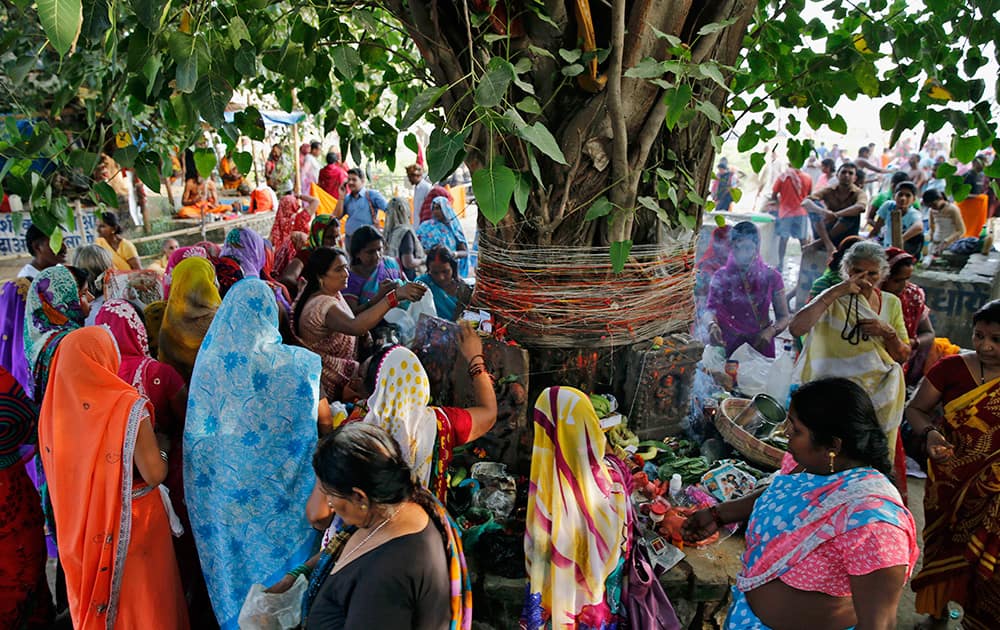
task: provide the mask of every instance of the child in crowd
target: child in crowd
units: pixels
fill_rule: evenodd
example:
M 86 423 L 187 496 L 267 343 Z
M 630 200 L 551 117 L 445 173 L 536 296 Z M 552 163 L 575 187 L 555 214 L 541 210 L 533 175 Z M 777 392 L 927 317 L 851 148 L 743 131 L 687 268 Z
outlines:
M 923 225 L 921 213 L 913 205 L 916 198 L 917 188 L 912 181 L 904 181 L 895 186 L 893 199 L 884 203 L 877 211 L 873 234 L 878 235 L 885 228 L 882 238 L 882 242 L 887 245 L 892 244 L 893 226 L 893 212 L 898 210 L 903 249 L 917 260 L 921 258 L 924 242 Z
M 941 190 L 929 189 L 921 196 L 925 208 L 929 209 L 930 246 L 929 250 L 931 254 L 938 255 L 963 236 L 966 228 L 959 208 L 948 200 Z

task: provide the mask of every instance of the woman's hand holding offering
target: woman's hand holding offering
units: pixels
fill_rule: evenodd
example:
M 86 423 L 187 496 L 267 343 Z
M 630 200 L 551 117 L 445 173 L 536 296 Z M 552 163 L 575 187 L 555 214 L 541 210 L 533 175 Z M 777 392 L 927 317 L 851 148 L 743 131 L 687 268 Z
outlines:
M 459 350 L 464 358 L 469 361 L 478 356 L 482 355 L 483 351 L 482 342 L 477 331 L 471 322 L 463 321 L 460 325 Z
M 409 282 L 395 289 L 397 297 L 400 301 L 419 301 L 427 290 L 427 287 L 419 283 Z
M 954 455 L 954 446 L 950 444 L 938 430 L 934 429 L 929 432 L 926 437 L 926 448 L 928 456 L 932 461 L 939 462 L 945 461 Z
M 718 524 L 710 509 L 706 508 L 694 512 L 684 523 L 681 530 L 682 536 L 686 542 L 693 543 L 703 540 L 711 536 L 717 532 L 719 528 Z

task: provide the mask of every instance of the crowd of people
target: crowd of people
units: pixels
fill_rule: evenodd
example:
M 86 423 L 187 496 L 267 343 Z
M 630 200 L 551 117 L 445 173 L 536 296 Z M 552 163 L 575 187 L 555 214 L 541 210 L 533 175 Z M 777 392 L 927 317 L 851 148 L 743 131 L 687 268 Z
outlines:
M 431 213 L 415 227 L 410 199 L 386 199 L 364 185 L 364 173 L 351 168 L 342 179 L 340 216 L 320 213 L 312 196 L 281 194 L 269 239 L 246 227 L 230 229 L 221 245 L 206 241 L 183 247 L 173 238 L 145 269 L 113 212 L 100 215 L 96 244 L 53 252 L 49 235 L 32 225 L 25 236 L 32 259 L 1 289 L 0 466 L 4 487 L 0 536 L 0 628 L 45 627 L 61 615 L 76 627 L 236 628 L 241 605 L 255 581 L 283 592 L 298 574 L 312 573 L 316 613 L 306 623 L 317 628 L 353 627 L 362 622 L 391 627 L 469 627 L 471 596 L 459 536 L 442 506 L 452 449 L 484 435 L 497 419 L 496 399 L 477 332 L 463 325 L 458 351 L 468 365 L 475 405 L 468 408 L 430 407 L 430 381 L 417 356 L 399 344 L 397 330 L 384 318 L 432 293 L 437 316 L 455 321 L 470 300 L 467 240 L 445 190 L 424 182 L 419 168 L 409 169 Z M 57 557 L 56 593 L 51 593 L 45 576 L 46 556 Z M 386 566 L 384 581 L 367 579 L 374 565 Z M 407 557 L 415 553 L 428 561 L 416 567 Z M 338 179 L 321 168 L 317 180 Z M 376 209 L 387 210 L 384 231 Z M 351 412 L 334 416 L 331 406 Z
M 752 221 L 715 228 L 698 265 L 695 295 L 701 325 L 696 327 L 706 344 L 719 346 L 727 357 L 744 344 L 765 357 L 775 357 L 774 337 L 782 335 L 798 349 L 787 427 L 789 454 L 780 474 L 766 490 L 697 514 L 687 524 L 690 540 L 700 540 L 728 523 L 749 521 L 744 568 L 737 578 L 727 627 L 894 627 L 900 594 L 915 566 L 918 550 L 906 489 L 906 459 L 908 455 L 929 470 L 924 503 L 924 560 L 911 585 L 916 594 L 916 612 L 928 615 L 921 626 L 945 628 L 948 606 L 964 607 L 963 628 L 992 628 L 1000 621 L 1000 582 L 994 558 L 1000 546 L 1000 505 L 994 470 L 1000 425 L 989 411 L 1000 387 L 1000 373 L 995 373 L 1000 349 L 1000 301 L 987 303 L 974 315 L 971 353 L 936 335 L 923 291 L 910 277 L 923 256 L 979 252 L 986 214 L 968 210 L 989 203 L 980 178 L 986 158 L 978 157 L 965 174 L 976 198 L 966 205 L 952 203 L 919 158 L 907 161 L 909 171 L 877 170 L 890 176 L 886 188 L 870 203 L 859 170 L 871 170 L 870 151 L 862 151 L 858 160 L 824 163 L 827 186 L 811 190 L 811 178 L 799 169 L 784 170 L 773 185 L 778 215 L 775 232 L 782 243 L 791 236 L 829 251 L 829 267 L 813 284 L 807 303 L 798 305 L 785 291 L 780 271 L 762 262 L 760 233 Z M 955 249 L 974 234 L 975 245 L 968 250 Z

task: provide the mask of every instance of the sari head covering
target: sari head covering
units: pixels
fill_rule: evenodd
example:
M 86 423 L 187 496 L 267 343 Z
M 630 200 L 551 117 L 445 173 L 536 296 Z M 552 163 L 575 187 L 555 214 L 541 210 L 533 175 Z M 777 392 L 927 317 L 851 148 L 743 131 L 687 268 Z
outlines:
M 467 240 L 460 221 L 446 197 L 435 197 L 432 202 L 432 207 L 439 207 L 444 217 L 444 221 L 439 221 L 432 216 L 429 220 L 422 222 L 416 230 L 418 239 L 425 250 L 430 250 L 435 246 L 442 245 L 447 247 L 452 251 L 458 251 L 460 244 L 465 246 L 465 250 L 469 249 Z M 464 277 L 468 275 L 468 258 L 461 258 L 459 264 L 460 275 Z
M 412 225 L 411 212 L 409 205 L 405 200 L 399 197 L 393 197 L 388 204 L 386 212 L 384 232 L 386 248 L 385 255 L 399 259 L 399 247 L 407 234 L 413 234 L 416 249 L 413 253 L 414 258 L 424 258 L 424 250 Z
M 197 246 L 182 247 L 175 250 L 170 256 L 167 263 L 162 280 L 163 286 L 163 300 L 168 300 L 172 281 L 172 270 L 183 260 L 192 257 L 208 258 L 208 253 L 203 247 Z
M 272 290 L 259 279 L 246 279 L 233 287 L 212 322 L 194 369 L 184 436 L 184 484 L 190 519 L 215 614 L 223 629 L 236 629 L 240 609 L 252 583 L 274 583 L 292 568 L 308 559 L 314 548 L 314 532 L 300 507 L 308 500 L 315 480 L 311 460 L 315 444 L 321 365 L 319 356 L 305 349 L 282 344 L 278 326 L 278 309 Z
M 222 299 L 217 288 L 214 268 L 208 260 L 200 258 L 191 258 L 181 262 L 174 271 L 173 289 L 167 302 L 159 337 L 159 360 L 175 368 L 185 380 L 189 382 L 199 348 Z
M 422 223 L 430 219 L 433 215 L 432 204 L 433 200 L 439 197 L 445 197 L 449 203 L 453 203 L 453 198 L 449 190 L 445 186 L 439 185 L 434 185 L 428 192 L 424 199 L 423 203 L 420 209 L 419 221 Z
M 711 280 L 706 307 L 714 313 L 725 343 L 727 356 L 731 355 L 736 349 L 745 343 L 752 344 L 758 333 L 770 323 L 770 309 L 772 297 L 776 292 L 783 292 L 783 282 L 780 274 L 762 261 L 759 252 L 760 237 L 756 228 L 751 222 L 740 222 L 730 231 L 730 240 L 734 249 L 739 240 L 750 239 L 758 246 L 753 258 L 746 267 L 737 262 L 734 252 L 730 251 L 726 265 L 717 271 Z M 767 344 L 754 347 L 764 355 L 773 358 L 775 354 L 774 341 L 772 338 Z
M 43 396 L 47 385 L 51 360 L 59 343 L 66 334 L 84 325 L 85 318 L 79 298 L 79 288 L 73 275 L 66 266 L 57 265 L 41 271 L 33 281 L 28 293 L 25 310 L 26 318 L 23 336 L 25 355 L 34 378 L 34 394 L 37 402 Z
M 310 220 L 309 213 L 302 208 L 299 200 L 291 193 L 280 198 L 270 234 L 270 240 L 277 251 L 288 242 L 293 231 L 308 232 Z
M 435 445 L 438 435 L 438 422 L 436 412 L 429 406 L 430 398 L 430 386 L 429 379 L 420 361 L 414 353 L 405 347 L 397 346 L 385 354 L 378 368 L 375 388 L 368 400 L 368 411 L 363 421 L 379 425 L 392 435 L 400 446 L 403 456 L 410 465 L 416 479 L 424 486 L 433 489 L 432 478 Z
M 0 288 L 0 365 L 14 377 L 30 398 L 33 394 L 34 382 L 25 352 L 24 339 L 26 297 L 31 285 L 31 279 L 21 278 L 3 284 Z
M 200 247 L 205 250 L 207 254 L 209 259 L 218 258 L 221 254 L 221 248 L 218 244 L 208 241 L 201 241 L 195 244 L 198 247 Z
M 309 236 L 308 245 L 310 249 L 316 249 L 323 246 L 323 242 L 327 230 L 332 227 L 335 230 L 339 230 L 339 223 L 336 217 L 332 215 L 318 215 L 313 218 L 309 228 Z
M 165 299 L 147 305 L 143 311 L 146 327 L 150 356 L 157 357 L 159 354 L 159 335 L 162 325 L 165 313 L 166 303 Z
M 266 260 L 264 240 L 257 232 L 248 228 L 237 227 L 230 231 L 226 236 L 224 244 L 221 250 L 221 256 L 235 259 L 239 264 L 243 273 L 243 277 L 259 277 Z
M 147 494 L 135 486 L 133 459 L 140 423 L 150 419 L 150 404 L 130 385 L 118 377 L 119 354 L 109 331 L 94 325 L 68 333 L 52 359 L 54 377 L 39 414 L 39 450 L 46 472 L 60 540 L 59 554 L 64 568 L 73 624 L 77 628 L 151 627 L 187 628 L 187 616 L 166 515 L 159 493 Z M 157 607 L 147 593 L 158 592 Z M 140 552 L 129 561 L 129 550 Z
M 552 387 L 543 391 L 536 402 L 534 416 L 534 437 L 524 546 L 529 586 L 522 627 L 532 630 L 544 628 L 606 627 L 611 620 L 611 612 L 606 601 L 612 594 L 604 586 L 624 558 L 623 548 L 628 521 L 628 498 L 623 487 L 615 483 L 611 468 L 604 458 L 606 439 L 594 409 L 587 396 L 578 390 L 566 387 Z
M 222 257 L 213 261 L 216 277 L 218 283 L 220 296 L 224 298 L 231 287 L 237 282 L 244 278 L 244 274 L 239 262 L 235 259 L 230 257 Z

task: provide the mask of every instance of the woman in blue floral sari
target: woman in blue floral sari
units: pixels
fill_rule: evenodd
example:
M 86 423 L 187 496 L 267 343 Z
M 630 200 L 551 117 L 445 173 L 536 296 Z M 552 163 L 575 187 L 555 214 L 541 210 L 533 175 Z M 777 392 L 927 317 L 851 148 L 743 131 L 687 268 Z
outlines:
M 454 252 L 459 261 L 459 275 L 466 278 L 469 274 L 469 245 L 460 221 L 446 197 L 435 197 L 432 202 L 432 217 L 419 225 L 416 231 L 417 236 L 424 250 L 428 251 L 436 246 L 444 246 Z
M 793 395 L 786 428 L 790 449 L 780 473 L 768 487 L 749 496 L 694 513 L 683 528 L 686 539 L 701 540 L 726 524 L 749 519 L 742 568 L 733 590 L 725 628 L 745 630 L 795 628 L 840 630 L 855 626 L 888 630 L 895 627 L 901 591 L 919 556 L 914 522 L 889 477 L 891 470 L 885 436 L 880 429 L 872 402 L 862 387 L 839 377 L 805 383 Z
M 273 583 L 312 554 L 316 536 L 299 507 L 308 500 L 314 481 L 310 458 L 316 443 L 321 364 L 319 356 L 305 349 L 283 345 L 278 328 L 278 307 L 272 290 L 262 280 L 250 278 L 237 282 L 228 293 L 211 324 L 195 363 L 191 383 L 184 438 L 184 483 L 191 524 L 216 617 L 222 629 L 235 629 L 242 604 L 253 583 Z

